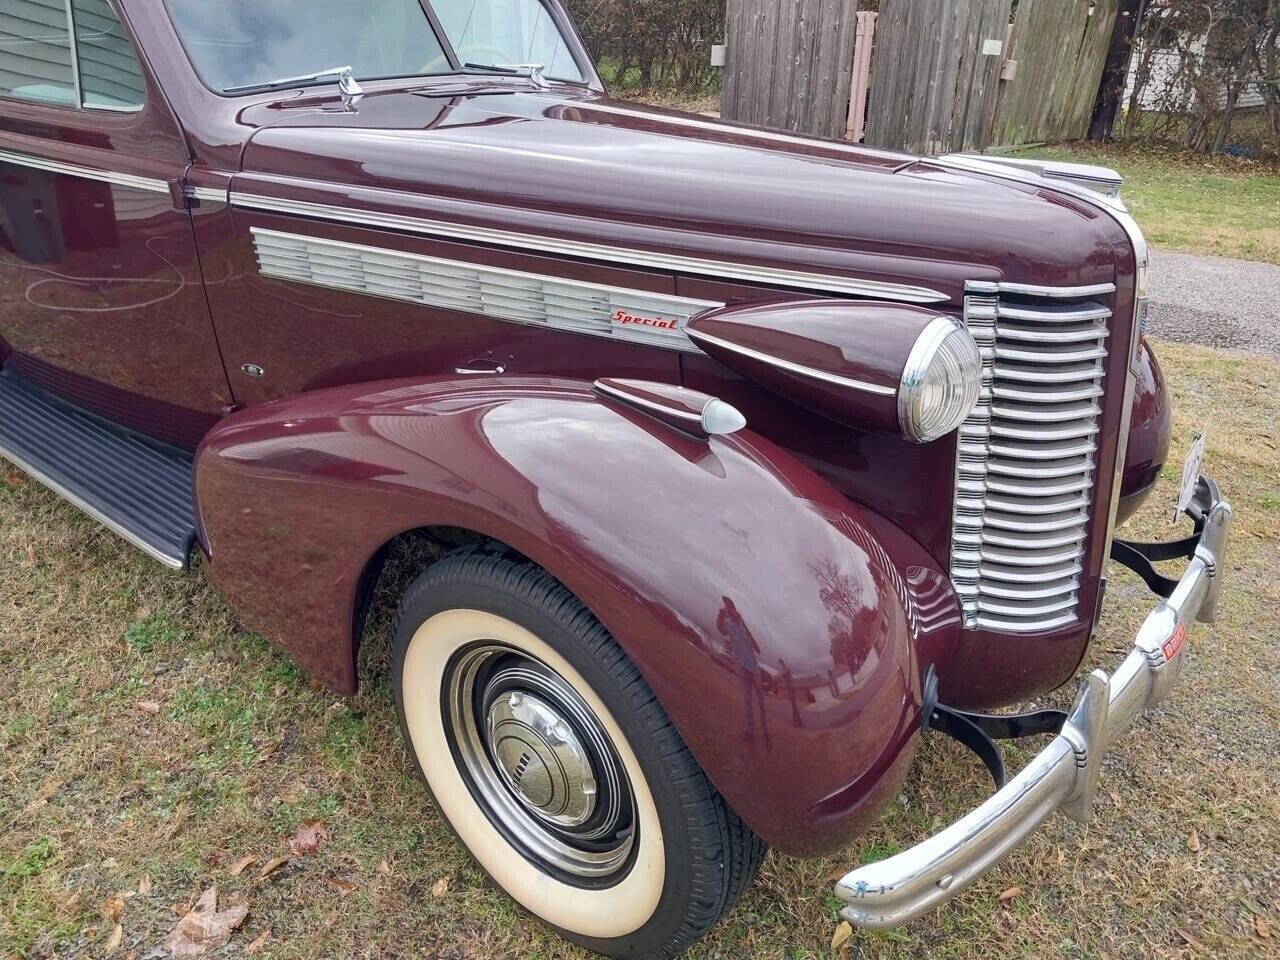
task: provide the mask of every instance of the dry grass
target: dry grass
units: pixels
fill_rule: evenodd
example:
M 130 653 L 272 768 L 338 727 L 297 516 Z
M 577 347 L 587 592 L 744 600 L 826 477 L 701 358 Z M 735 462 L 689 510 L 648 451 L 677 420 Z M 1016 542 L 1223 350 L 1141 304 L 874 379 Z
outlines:
M 0 956 L 103 956 L 113 926 L 100 913 L 104 901 L 125 890 L 120 956 L 144 956 L 164 940 L 182 907 L 212 882 L 249 905 L 249 917 L 228 949 L 236 952 L 269 927 L 269 957 L 582 957 L 495 893 L 455 844 L 413 776 L 398 736 L 384 671 L 386 610 L 380 607 L 363 665 L 365 690 L 349 703 L 319 692 L 273 647 L 244 631 L 200 578 L 167 574 L 12 470 L 0 466 L 0 924 Z M 1223 621 L 1194 635 L 1187 682 L 1120 745 L 1106 763 L 1098 820 L 1085 829 L 1056 816 L 1037 837 L 951 906 L 896 933 L 854 935 L 851 954 L 869 958 L 1275 957 L 1280 947 L 1280 592 L 1274 572 L 1280 564 L 1280 365 L 1201 348 L 1161 346 L 1180 414 L 1179 450 L 1199 424 L 1210 425 L 1210 464 L 1237 506 L 1238 522 Z M 987 790 L 976 764 L 945 743 L 931 739 L 905 794 L 875 831 L 844 856 L 816 863 L 769 857 L 758 885 L 694 955 L 739 958 L 825 957 L 836 920 L 831 879 L 858 858 L 885 855 L 962 812 Z M 1129 577 L 1115 581 L 1094 662 L 1116 664 L 1149 601 Z M 284 839 L 309 817 L 324 820 L 333 839 L 259 883 L 257 865 L 233 878 L 231 866 L 246 853 L 266 860 L 289 853 Z M 1143 534 L 1167 534 L 1171 475 L 1137 525 Z M 1002 903 L 999 894 L 1015 886 L 1023 892 Z
M 1154 247 L 1253 260 L 1280 264 L 1280 169 L 1274 161 L 1204 155 L 1156 145 L 1072 143 L 1021 151 L 1023 155 L 1112 166 L 1126 178 L 1122 194 Z

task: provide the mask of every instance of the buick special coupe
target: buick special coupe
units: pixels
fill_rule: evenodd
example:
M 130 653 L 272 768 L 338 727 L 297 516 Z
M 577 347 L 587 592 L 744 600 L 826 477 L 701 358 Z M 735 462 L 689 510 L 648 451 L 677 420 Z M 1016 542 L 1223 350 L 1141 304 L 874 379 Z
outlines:
M 887 860 L 852 867 L 833 889 L 851 923 L 884 928 L 907 922 L 959 893 L 1055 812 L 1088 820 L 1106 747 L 1169 691 L 1184 664 L 1188 627 L 1215 617 L 1231 510 L 1191 452 L 1178 507 L 1192 528 L 1173 544 L 1125 543 L 1116 532 L 1148 494 L 1167 459 L 1171 415 L 1158 364 L 1142 335 L 1149 252 L 1109 170 L 956 156 L 924 158 L 754 129 L 610 99 L 564 7 L 542 0 L 0 0 L 0 454 L 163 564 L 185 569 L 193 558 L 244 619 L 336 692 L 352 694 L 365 615 L 389 550 L 408 536 L 439 546 L 400 599 L 392 644 L 392 687 L 407 746 L 440 812 L 495 885 L 574 942 L 615 957 L 672 957 L 706 933 L 752 882 L 767 846 L 800 857 L 844 848 L 897 794 L 928 731 L 959 738 L 988 766 L 997 789 L 967 816 Z M 1109 561 L 1136 570 L 1156 597 L 1126 659 L 1082 678 L 1071 710 L 986 714 L 1062 687 L 1078 672 L 1102 612 Z M 1042 750 L 1010 778 L 997 740 L 1043 734 Z M 1153 564 L 1183 558 L 1176 580 Z

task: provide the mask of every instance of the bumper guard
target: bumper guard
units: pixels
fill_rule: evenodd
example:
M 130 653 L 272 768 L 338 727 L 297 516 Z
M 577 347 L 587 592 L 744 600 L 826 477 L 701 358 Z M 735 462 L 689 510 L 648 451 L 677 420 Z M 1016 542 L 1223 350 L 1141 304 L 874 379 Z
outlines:
M 1162 599 L 1149 612 L 1126 659 L 1109 675 L 1099 668 L 1083 679 L 1072 707 L 1055 739 L 1020 772 L 976 809 L 923 842 L 890 858 L 854 869 L 837 883 L 834 893 L 846 904 L 840 915 L 852 924 L 870 928 L 891 928 L 909 921 L 949 900 L 1021 843 L 1056 809 L 1082 823 L 1091 819 L 1101 762 L 1107 748 L 1126 730 L 1138 714 L 1164 700 L 1181 671 L 1188 623 L 1215 621 L 1232 511 L 1211 479 L 1201 476 L 1188 514 L 1196 522 L 1196 534 L 1172 545 L 1115 543 L 1112 558 L 1134 569 Z M 1176 582 L 1156 574 L 1150 562 L 1188 555 L 1188 568 Z

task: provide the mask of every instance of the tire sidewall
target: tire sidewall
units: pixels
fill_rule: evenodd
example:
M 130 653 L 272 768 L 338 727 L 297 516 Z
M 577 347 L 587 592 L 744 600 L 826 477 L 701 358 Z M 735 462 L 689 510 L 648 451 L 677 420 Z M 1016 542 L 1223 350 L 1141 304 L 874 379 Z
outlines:
M 603 938 L 584 935 L 534 914 L 563 936 L 590 949 L 613 956 L 640 957 L 660 951 L 680 930 L 693 895 L 694 867 L 688 821 L 667 760 L 646 720 L 645 711 L 661 710 L 643 682 L 629 685 L 630 697 L 597 653 L 613 653 L 617 645 L 594 620 L 584 620 L 601 633 L 609 650 L 591 651 L 578 632 L 535 601 L 517 594 L 496 577 L 434 578 L 430 569 L 407 592 L 398 613 L 392 651 L 392 684 L 399 722 L 415 767 L 427 786 L 451 831 L 462 840 L 456 827 L 443 812 L 412 739 L 406 713 L 404 673 L 409 648 L 421 627 L 438 614 L 456 610 L 473 610 L 507 619 L 544 642 L 576 671 L 604 705 L 621 732 L 643 773 L 661 827 L 664 859 L 661 895 L 651 915 L 636 930 L 618 937 Z M 413 694 L 430 698 L 439 707 L 442 692 L 438 688 Z M 478 865 L 500 889 L 504 885 L 477 860 Z M 452 754 L 435 762 L 455 764 Z M 515 895 L 511 898 L 528 912 Z M 576 604 L 568 610 L 577 614 Z

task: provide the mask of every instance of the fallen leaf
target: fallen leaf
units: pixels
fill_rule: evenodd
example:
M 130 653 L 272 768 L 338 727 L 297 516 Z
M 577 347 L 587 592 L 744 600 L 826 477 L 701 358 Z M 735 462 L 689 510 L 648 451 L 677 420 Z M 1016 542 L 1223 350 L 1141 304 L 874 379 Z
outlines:
M 265 946 L 272 932 L 272 928 L 268 926 L 257 935 L 246 947 L 244 952 L 249 955 L 255 954 L 261 951 Z
M 1181 939 L 1185 941 L 1188 945 L 1196 947 L 1200 946 L 1198 939 L 1188 931 L 1182 928 L 1175 928 L 1175 931 Z
M 140 895 L 149 895 L 152 891 L 152 882 L 149 876 L 144 875 L 139 878 L 137 885 L 137 893 Z
M 852 925 L 847 921 L 842 921 L 836 926 L 831 939 L 830 946 L 833 951 L 837 950 L 851 938 L 852 934 Z
M 1193 852 L 1199 852 L 1201 849 L 1201 842 L 1197 829 L 1192 829 L 1187 838 L 1186 844 L 1188 849 Z
M 346 879 L 331 877 L 326 880 L 339 891 L 340 895 L 344 897 L 353 892 L 357 887 L 356 883 Z
M 258 862 L 258 856 L 251 854 L 246 854 L 237 860 L 229 869 L 230 876 L 234 877 L 238 876 L 251 866 Z
M 114 953 L 119 949 L 123 941 L 123 932 L 122 925 L 117 921 L 113 927 L 110 935 L 105 946 L 105 952 L 109 954 Z
M 1272 937 L 1272 930 L 1269 922 L 1260 914 L 1254 914 L 1253 919 L 1254 930 L 1258 937 L 1266 939 Z
M 1008 902 L 1022 895 L 1024 891 L 1021 886 L 1013 886 L 1003 891 L 999 896 L 999 900 L 1002 904 Z
M 124 910 L 124 898 L 118 894 L 107 899 L 100 908 L 101 915 L 110 923 L 119 923 Z
M 330 835 L 322 821 L 316 820 L 304 820 L 299 826 L 295 834 L 289 841 L 289 847 L 295 856 L 305 856 L 317 852 L 322 841 L 329 839 Z
M 391 867 L 388 861 L 384 859 L 379 862 L 376 867 L 376 872 L 387 877 L 391 874 Z
M 48 801 L 63 785 L 63 781 L 57 780 L 52 780 L 43 784 L 34 797 L 24 808 L 24 812 L 30 812 L 45 805 Z
M 161 709 L 161 704 L 155 701 L 144 701 L 135 702 L 135 707 L 140 711 L 149 714 L 154 715 L 159 713 Z
M 243 922 L 248 912 L 247 905 L 237 905 L 222 911 L 217 910 L 217 885 L 207 889 L 188 913 L 179 921 L 165 942 L 165 947 L 173 957 L 201 956 L 229 942 L 232 934 Z
M 451 879 L 447 876 L 442 876 L 434 883 L 430 891 L 432 896 L 438 898 L 444 896 L 448 891 Z
M 188 818 L 188 807 L 185 800 L 178 805 L 170 822 L 165 832 L 165 839 L 171 841 L 186 825 Z
M 257 882 L 261 882 L 265 880 L 281 868 L 290 862 L 291 857 L 274 857 L 266 863 L 257 877 Z

